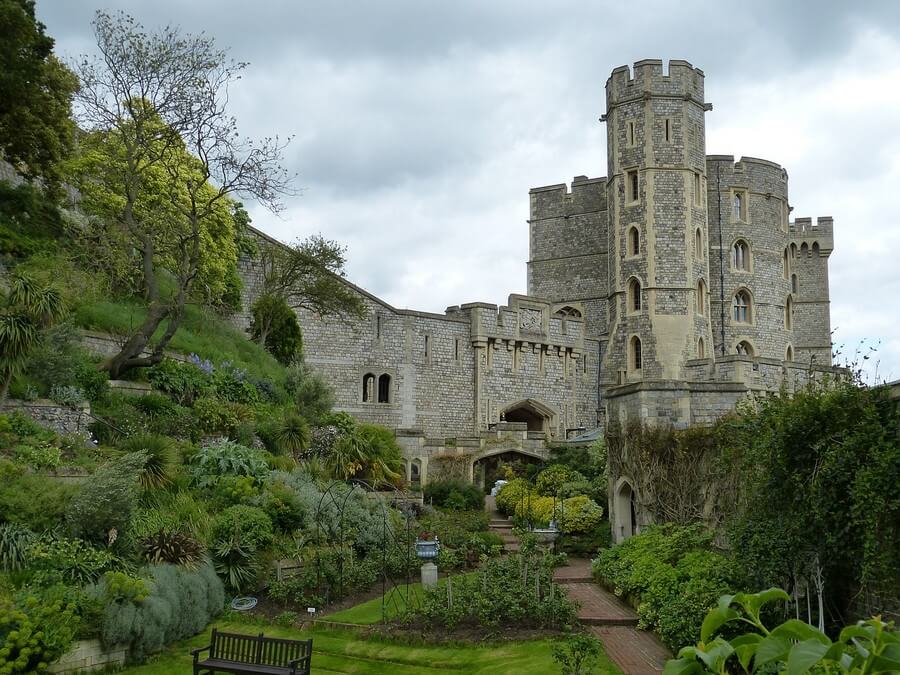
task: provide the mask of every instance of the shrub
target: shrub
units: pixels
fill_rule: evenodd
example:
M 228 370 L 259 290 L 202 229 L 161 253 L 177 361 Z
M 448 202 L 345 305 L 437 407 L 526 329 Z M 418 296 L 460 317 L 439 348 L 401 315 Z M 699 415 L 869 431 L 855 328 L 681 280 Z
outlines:
M 426 485 L 424 491 L 424 498 L 427 503 L 453 510 L 472 510 L 483 508 L 484 498 L 483 494 L 479 488 L 473 484 L 466 481 L 456 480 L 433 481 Z
M 80 489 L 71 500 L 66 512 L 66 520 L 68 528 L 74 535 L 95 543 L 111 543 L 115 538 L 114 533 L 125 531 L 138 498 L 138 484 L 140 473 L 147 463 L 148 455 L 144 452 L 136 452 L 108 462 L 103 465 L 81 485 Z
M 310 439 L 310 429 L 308 424 L 304 418 L 299 415 L 291 413 L 284 416 L 275 432 L 276 446 L 280 451 L 286 453 L 296 456 L 300 456 L 306 450 L 309 445 Z
M 488 527 L 488 514 L 483 510 L 478 511 L 434 511 L 420 518 L 420 526 L 423 530 L 435 533 L 443 544 L 454 549 L 462 548 L 474 533 L 484 532 Z
M 269 468 L 261 452 L 224 439 L 202 447 L 191 459 L 190 472 L 193 479 L 199 486 L 204 487 L 214 485 L 218 476 L 248 476 L 257 480 L 262 480 L 269 474 Z
M 53 581 L 62 581 L 69 584 L 83 585 L 95 582 L 106 572 L 121 567 L 121 561 L 108 550 L 94 548 L 81 540 L 44 536 L 29 544 L 25 553 L 28 571 L 38 572 L 38 576 Z
M 211 522 L 212 518 L 207 509 L 207 505 L 190 492 L 186 491 L 173 492 L 161 491 L 146 497 L 141 507 L 134 513 L 131 524 L 131 530 L 136 540 L 148 537 L 161 530 L 169 532 L 178 532 L 189 535 L 203 543 L 208 541 Z
M 381 566 L 381 559 L 376 557 L 358 558 L 351 548 L 322 547 L 308 553 L 304 563 L 295 575 L 274 581 L 270 584 L 269 593 L 271 598 L 279 602 L 303 606 L 314 606 L 319 607 L 341 599 L 352 593 L 369 589 L 376 582 Z
M 526 551 L 503 558 L 489 559 L 482 570 L 468 575 L 454 577 L 446 583 L 424 592 L 421 607 L 411 612 L 411 618 L 423 621 L 426 625 L 451 628 L 461 624 L 494 627 L 499 625 L 525 627 L 569 627 L 576 621 L 576 607 L 552 581 L 554 565 L 559 562 L 558 556 L 545 556 Z
M 228 506 L 243 503 L 247 503 L 259 494 L 259 492 L 255 485 L 255 479 L 249 476 L 220 476 L 216 482 L 213 494 L 217 501 Z
M 194 364 L 182 362 L 171 358 L 167 358 L 147 371 L 148 379 L 155 388 L 170 395 L 179 403 L 183 405 L 190 405 L 210 384 L 210 375 Z
M 228 587 L 238 592 L 246 588 L 257 576 L 259 569 L 259 553 L 272 543 L 274 537 L 272 523 L 264 511 L 256 507 L 237 505 L 224 510 L 214 521 L 212 531 L 212 552 L 216 571 L 225 578 Z
M 211 379 L 212 387 L 216 397 L 228 402 L 243 404 L 253 404 L 259 402 L 260 398 L 259 392 L 256 387 L 247 376 L 246 371 L 232 366 L 230 362 L 225 361 L 214 371 Z
M 141 578 L 131 576 L 123 572 L 106 572 L 103 577 L 103 585 L 105 598 L 109 601 L 118 602 L 132 602 L 139 603 L 144 601 L 150 592 L 147 582 Z
M 280 363 L 287 365 L 302 353 L 302 335 L 296 314 L 283 298 L 269 294 L 264 294 L 252 306 L 251 334 L 254 340 L 259 341 L 261 334 L 261 327 L 266 325 L 267 331 L 264 342 L 266 348 Z
M 193 412 L 200 430 L 205 433 L 212 434 L 220 433 L 232 436 L 240 423 L 240 419 L 236 408 L 232 403 L 210 396 L 203 396 L 195 401 L 193 405 Z
M 0 596 L 0 673 L 29 673 L 43 671 L 53 662 L 63 655 L 75 637 L 80 622 L 74 605 L 65 601 L 65 588 L 55 587 L 47 590 L 23 589 L 14 600 Z
M 213 617 L 220 613 L 224 604 L 224 588 L 211 566 L 207 563 L 194 572 L 170 565 L 153 565 L 149 569 L 152 585 L 150 594 L 140 602 L 125 600 L 109 602 L 103 612 L 101 639 L 105 646 L 127 645 L 133 658 L 139 660 L 158 651 L 171 642 L 189 637 L 203 630 Z M 101 585 L 96 592 L 102 596 L 107 590 Z
M 594 573 L 612 586 L 617 595 L 627 596 L 637 603 L 641 627 L 654 629 L 673 650 L 690 642 L 697 633 L 707 611 L 721 594 L 734 587 L 735 575 L 732 563 L 724 556 L 709 550 L 712 535 L 699 526 L 686 526 L 665 525 L 652 527 L 616 546 L 602 551 L 594 563 Z
M 554 464 L 540 472 L 536 477 L 535 488 L 538 494 L 544 496 L 553 496 L 557 494 L 564 484 L 579 481 L 586 481 L 585 477 L 580 473 L 562 464 Z
M 521 501 L 516 505 L 515 512 L 516 518 L 526 521 L 531 524 L 546 526 L 553 517 L 555 501 L 553 497 L 545 496 L 539 496 L 531 492 Z
M 0 570 L 8 572 L 15 572 L 23 569 L 27 560 L 27 550 L 30 544 L 35 541 L 36 535 L 28 528 L 15 523 L 0 523 Z
M 170 439 L 165 437 L 147 434 L 142 434 L 127 438 L 119 443 L 118 448 L 128 453 L 135 453 L 140 452 L 146 455 L 146 460 L 139 474 L 139 480 L 144 490 L 158 489 L 171 483 L 174 475 L 180 463 L 180 458 Z
M 531 487 L 525 479 L 519 478 L 510 481 L 501 488 L 496 497 L 496 507 L 499 512 L 505 515 L 510 516 L 514 515 L 518 505 L 530 491 Z
M 558 523 L 563 533 L 572 534 L 584 534 L 589 533 L 598 528 L 603 520 L 603 509 L 595 502 L 584 494 L 566 499 L 561 503 L 557 503 L 553 512 L 553 517 Z
M 143 555 L 148 562 L 156 564 L 167 563 L 184 567 L 188 569 L 197 569 L 201 563 L 204 550 L 202 545 L 195 539 L 188 535 L 177 532 L 168 532 L 164 530 L 160 530 L 154 534 L 142 540 Z
M 286 384 L 286 388 L 303 417 L 315 424 L 323 426 L 335 423 L 329 419 L 331 409 L 334 403 L 334 394 L 330 386 L 324 378 L 301 361 L 296 361 L 288 368 Z
M 0 483 L 0 520 L 25 526 L 36 532 L 40 532 L 58 527 L 66 512 L 73 497 L 79 491 L 79 486 L 44 476 L 31 474 L 2 476 Z
M 275 480 L 270 480 L 261 499 L 261 506 L 270 518 L 276 529 L 283 532 L 289 532 L 301 528 L 307 513 L 306 509 L 299 496 L 281 479 L 276 478 Z
M 552 648 L 552 654 L 554 659 L 560 666 L 563 675 L 580 675 L 594 672 L 598 659 L 603 653 L 601 642 L 595 637 L 582 633 L 577 633 L 564 640 L 557 641 Z
M 50 388 L 49 395 L 50 399 L 61 405 L 72 407 L 80 406 L 86 399 L 86 394 L 80 387 L 73 385 L 55 385 Z
M 37 470 L 56 469 L 60 464 L 62 458 L 60 448 L 45 441 L 37 441 L 33 444 L 17 444 L 12 449 L 18 461 L 29 465 Z

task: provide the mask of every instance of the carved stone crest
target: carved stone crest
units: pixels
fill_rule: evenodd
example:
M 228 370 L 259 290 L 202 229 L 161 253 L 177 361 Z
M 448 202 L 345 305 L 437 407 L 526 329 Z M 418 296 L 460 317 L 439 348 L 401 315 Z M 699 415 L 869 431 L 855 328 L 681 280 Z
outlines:
M 542 312 L 539 310 L 524 308 L 520 309 L 519 324 L 520 330 L 528 332 L 541 332 L 542 326 Z

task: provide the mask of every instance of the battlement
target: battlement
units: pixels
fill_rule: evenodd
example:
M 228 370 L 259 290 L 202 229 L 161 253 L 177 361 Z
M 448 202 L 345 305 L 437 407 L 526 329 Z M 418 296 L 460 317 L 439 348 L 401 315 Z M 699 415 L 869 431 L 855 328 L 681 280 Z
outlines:
M 833 217 L 829 216 L 816 217 L 815 223 L 811 217 L 798 217 L 789 223 L 789 233 L 792 240 L 799 243 L 804 242 L 810 244 L 817 243 L 822 251 L 833 251 Z
M 718 177 L 722 181 L 723 189 L 729 186 L 739 186 L 748 188 L 752 191 L 787 199 L 787 191 L 788 175 L 785 169 L 778 163 L 764 159 L 746 156 L 737 159 L 732 155 L 707 155 L 706 159 L 707 169 L 707 175 L 712 182 Z
M 702 104 L 704 100 L 704 75 L 703 71 L 684 60 L 670 60 L 666 70 L 661 59 L 645 59 L 634 63 L 633 69 L 626 65 L 614 69 L 606 84 L 608 107 L 622 101 L 636 98 L 648 93 L 652 95 L 691 98 Z
M 533 188 L 530 191 L 530 221 L 539 220 L 547 218 L 562 217 L 604 210 L 607 208 L 606 177 L 590 178 L 583 176 L 576 176 L 570 186 L 565 183 Z

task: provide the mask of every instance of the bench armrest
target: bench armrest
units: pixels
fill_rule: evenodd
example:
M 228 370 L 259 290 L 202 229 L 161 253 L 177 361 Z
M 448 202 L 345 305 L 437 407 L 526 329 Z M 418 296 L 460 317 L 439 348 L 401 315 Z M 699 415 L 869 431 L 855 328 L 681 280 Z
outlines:
M 292 674 L 305 674 L 310 672 L 311 653 L 299 659 L 292 660 L 288 662 L 288 666 Z M 303 668 L 298 671 L 298 665 L 302 664 Z
M 190 653 L 193 658 L 195 664 L 198 660 L 198 655 L 205 651 L 209 651 L 212 645 L 208 645 L 201 648 L 192 649 Z

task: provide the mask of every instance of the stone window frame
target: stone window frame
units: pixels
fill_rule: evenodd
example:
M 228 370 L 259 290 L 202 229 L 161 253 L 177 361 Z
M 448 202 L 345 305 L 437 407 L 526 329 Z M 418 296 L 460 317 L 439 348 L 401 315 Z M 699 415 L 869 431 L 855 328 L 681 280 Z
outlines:
M 695 255 L 698 260 L 706 260 L 706 248 L 704 244 L 704 238 L 701 226 L 695 229 L 694 241 Z
M 703 197 L 704 193 L 703 188 L 703 180 L 702 173 L 697 170 L 692 170 L 692 178 L 693 204 L 695 207 L 699 207 L 703 206 L 704 201 Z
M 791 290 L 791 294 L 795 295 L 799 294 L 799 278 L 797 274 L 792 272 L 790 282 Z
M 627 360 L 627 373 L 632 376 L 642 375 L 643 369 L 643 347 L 641 338 L 638 334 L 634 333 L 628 337 L 626 354 Z
M 702 317 L 706 317 L 708 313 L 707 310 L 709 294 L 708 284 L 706 283 L 705 279 L 701 277 L 697 282 L 696 291 L 696 314 Z
M 731 324 L 741 326 L 754 326 L 756 317 L 754 296 L 750 289 L 746 286 L 739 286 L 732 294 L 731 311 L 729 315 Z M 738 295 L 746 295 L 746 309 L 747 321 L 737 319 L 736 315 Z
M 793 331 L 793 302 L 792 295 L 788 294 L 785 304 L 784 311 L 784 329 L 788 331 Z
M 636 136 L 636 119 L 632 118 L 625 121 L 625 148 L 633 148 L 637 147 Z
M 673 118 L 670 116 L 665 116 L 660 119 L 662 126 L 662 136 L 661 134 L 662 143 L 667 144 L 672 144 L 674 141 L 674 127 Z
M 733 223 L 750 223 L 749 208 L 749 190 L 745 188 L 732 187 L 730 191 L 730 221 Z M 736 218 L 734 206 L 736 198 L 740 198 L 740 212 Z
M 702 336 L 698 338 L 697 345 L 697 359 L 705 359 L 706 357 L 705 342 Z
M 755 359 L 757 351 L 753 341 L 746 337 L 740 337 L 734 346 L 734 354 L 746 356 Z
M 640 230 L 637 224 L 632 224 L 628 229 L 626 235 L 626 258 L 631 259 L 640 257 L 641 253 L 641 235 Z M 635 251 L 634 243 L 635 243 L 634 237 L 636 236 L 637 251 Z
M 423 360 L 426 365 L 430 365 L 433 361 L 434 349 L 434 339 L 431 332 L 424 332 L 422 335 Z
M 640 203 L 640 173 L 638 167 L 626 168 L 624 172 L 625 182 L 625 206 L 631 206 L 636 205 Z
M 788 343 L 785 350 L 785 362 L 794 362 L 794 351 L 792 345 Z
M 754 260 L 752 246 L 749 239 L 743 236 L 738 236 L 733 241 L 730 248 L 729 259 L 730 272 L 741 274 L 753 274 Z M 745 250 L 742 255 L 743 267 L 738 267 L 736 249 L 739 244 L 743 244 Z
M 626 315 L 635 316 L 639 315 L 643 312 L 644 306 L 642 295 L 643 287 L 641 280 L 636 276 L 630 276 L 626 284 Z
M 360 368 L 357 379 L 361 385 L 356 403 L 367 406 L 394 406 L 398 404 L 396 391 L 397 375 L 396 370 L 380 366 L 376 367 L 369 366 Z M 380 383 L 384 377 L 388 377 L 387 401 L 380 400 Z M 371 398 L 367 396 L 365 391 L 366 383 L 368 377 L 373 378 L 371 394 Z
M 789 248 L 785 247 L 782 258 L 783 276 L 784 280 L 789 280 L 791 275 L 790 260 L 790 255 Z

